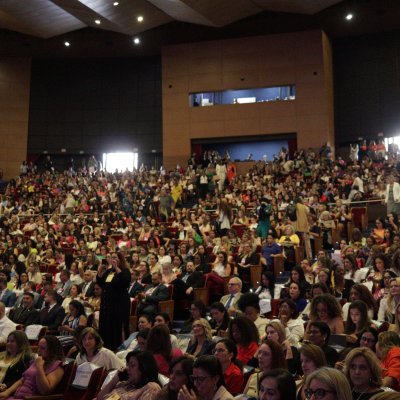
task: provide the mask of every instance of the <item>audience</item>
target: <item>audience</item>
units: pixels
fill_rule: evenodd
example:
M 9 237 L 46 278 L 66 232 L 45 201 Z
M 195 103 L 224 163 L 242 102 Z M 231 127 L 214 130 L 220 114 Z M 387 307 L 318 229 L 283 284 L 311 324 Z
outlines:
M 323 149 L 319 152 L 309 149 L 291 153 L 284 149 L 272 162 L 256 162 L 246 175 L 236 175 L 228 156 L 207 150 L 202 161 L 194 156 L 188 168 L 159 172 L 142 166 L 138 171 L 111 174 L 86 168 L 59 173 L 41 172 L 27 165 L 24 174 L 8 183 L 0 202 L 0 303 L 0 336 L 7 352 L 0 360 L 0 375 L 9 373 L 15 381 L 0 387 L 0 398 L 50 393 L 63 376 L 57 360 L 46 354 L 46 350 L 60 345 L 41 338 L 39 349 L 40 359 L 28 368 L 29 353 L 15 330 L 39 323 L 47 327 L 49 334 L 58 334 L 63 345 L 74 345 L 69 354 L 76 355 L 77 364 L 87 361 L 109 368 L 122 368 L 123 362 L 111 351 L 118 348 L 121 359 L 128 353 L 128 375 L 121 372 L 97 398 L 165 398 L 189 400 L 223 398 L 242 393 L 244 365 L 259 366 L 262 374 L 250 377 L 246 390 L 261 398 L 294 398 L 294 379 L 276 368 L 288 368 L 295 378 L 301 378 L 297 398 L 347 399 L 351 387 L 354 400 L 363 400 L 380 395 L 381 388 L 399 389 L 400 243 L 398 216 L 388 205 L 388 214 L 375 217 L 375 224 L 364 227 L 352 208 L 354 199 L 362 192 L 362 199 L 377 200 L 387 183 L 398 182 L 397 151 L 386 152 L 386 159 L 377 159 L 376 152 L 366 153 L 364 158 L 347 163 L 341 158 L 335 160 Z M 144 380 L 140 355 L 129 357 L 131 349 L 151 352 L 156 361 L 154 370 L 172 378 L 164 390 L 156 379 Z M 338 346 L 328 344 L 344 334 L 348 342 L 337 364 L 344 374 L 324 368 L 324 357 L 332 368 L 339 358 Z M 177 347 L 185 342 L 171 334 L 172 324 L 178 333 L 194 335 L 184 359 Z M 170 315 L 163 313 L 161 302 L 170 298 L 173 304 L 164 305 Z M 124 282 L 116 286 L 116 277 L 122 271 Z M 33 384 L 32 373 L 42 377 Z M 138 332 L 131 332 L 138 321 Z M 103 338 L 111 350 L 103 347 Z

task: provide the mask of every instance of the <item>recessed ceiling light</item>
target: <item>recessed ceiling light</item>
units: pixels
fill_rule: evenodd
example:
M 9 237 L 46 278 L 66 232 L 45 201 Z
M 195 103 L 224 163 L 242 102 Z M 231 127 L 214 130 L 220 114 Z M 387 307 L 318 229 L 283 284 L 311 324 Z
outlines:
M 95 23 L 99 25 L 101 22 L 98 18 L 97 20 L 96 18 Z
M 345 18 L 349 21 L 353 19 L 353 14 L 349 13 L 350 14 L 347 14 Z
M 140 39 L 137 37 L 135 37 L 133 41 L 135 45 L 136 43 L 136 45 L 140 44 Z
M 113 6 L 118 6 L 119 4 L 118 0 L 117 2 L 116 0 L 113 4 Z
M 63 43 L 65 44 L 64 45 L 67 47 L 71 46 L 69 45 L 71 44 L 67 41 Z
M 142 22 L 144 20 L 143 16 L 138 16 L 137 19 L 138 22 Z

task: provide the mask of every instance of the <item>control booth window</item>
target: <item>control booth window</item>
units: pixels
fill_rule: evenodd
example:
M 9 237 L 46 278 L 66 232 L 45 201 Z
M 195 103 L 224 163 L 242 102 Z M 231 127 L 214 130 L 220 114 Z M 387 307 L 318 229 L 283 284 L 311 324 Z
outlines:
M 189 95 L 189 105 L 192 107 L 202 107 L 218 105 L 237 104 L 259 103 L 270 102 L 296 100 L 295 85 L 286 85 L 284 86 L 266 87 L 262 88 L 244 89 L 219 91 L 215 91 L 191 93 Z

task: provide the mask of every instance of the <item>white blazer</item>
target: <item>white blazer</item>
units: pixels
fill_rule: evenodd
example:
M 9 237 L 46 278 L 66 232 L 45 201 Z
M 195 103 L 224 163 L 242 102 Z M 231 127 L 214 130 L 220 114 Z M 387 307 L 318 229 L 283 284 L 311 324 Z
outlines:
M 396 203 L 400 202 L 400 184 L 396 182 L 394 182 L 393 185 L 393 194 L 394 200 Z M 388 201 L 389 193 L 389 184 L 386 185 L 386 190 L 385 203 L 389 202 Z

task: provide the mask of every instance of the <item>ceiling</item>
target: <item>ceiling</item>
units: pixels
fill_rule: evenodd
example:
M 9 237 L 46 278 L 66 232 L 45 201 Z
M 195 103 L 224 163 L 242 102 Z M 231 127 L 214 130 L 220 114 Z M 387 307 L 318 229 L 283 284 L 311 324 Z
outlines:
M 159 55 L 163 45 L 187 42 L 287 32 L 310 29 L 323 29 L 333 38 L 396 30 L 400 28 L 400 0 L 394 0 L 133 0 L 0 0 L 0 55 L 39 57 L 129 57 Z M 347 22 L 344 17 L 350 12 L 354 14 L 353 20 Z M 132 37 L 139 37 L 141 41 L 140 45 L 133 45 Z M 141 23 L 136 19 L 139 15 L 144 17 Z M 66 40 L 71 44 L 68 48 L 63 45 Z

